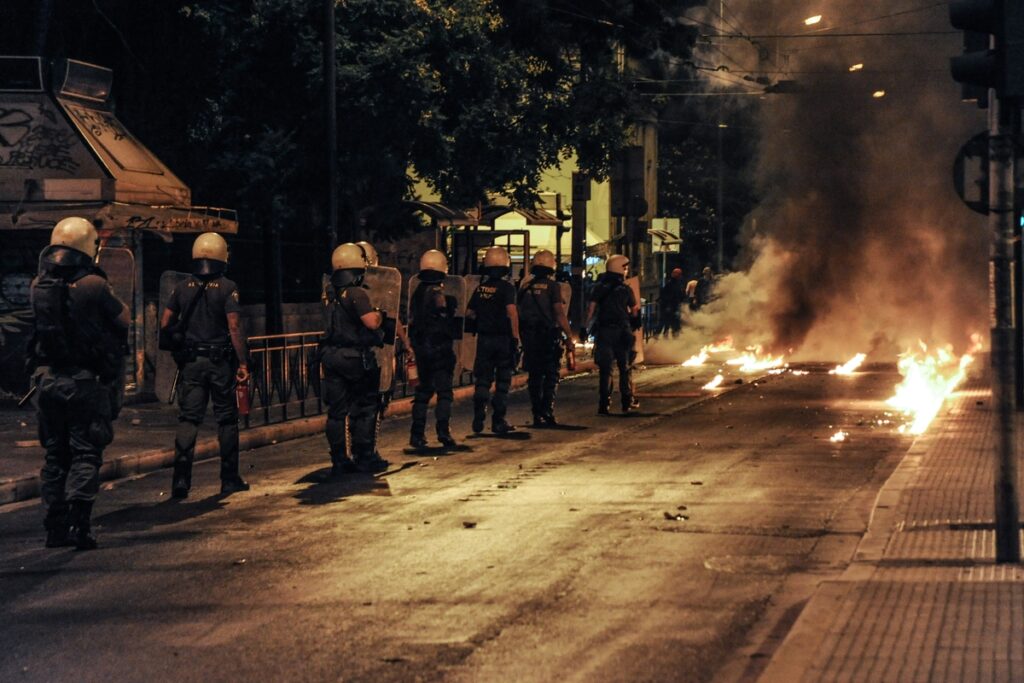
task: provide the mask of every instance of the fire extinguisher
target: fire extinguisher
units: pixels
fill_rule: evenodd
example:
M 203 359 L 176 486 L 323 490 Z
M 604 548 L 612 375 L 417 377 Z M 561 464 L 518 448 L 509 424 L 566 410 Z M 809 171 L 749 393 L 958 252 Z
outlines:
M 248 375 L 243 379 L 238 380 L 236 384 L 236 400 L 239 414 L 243 416 L 249 415 L 250 411 L 249 377 Z

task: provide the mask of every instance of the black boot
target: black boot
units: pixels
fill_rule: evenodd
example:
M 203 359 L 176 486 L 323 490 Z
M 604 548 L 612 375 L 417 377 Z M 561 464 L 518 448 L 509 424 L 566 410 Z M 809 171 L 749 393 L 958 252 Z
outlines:
M 250 486 L 241 476 L 236 474 L 232 477 L 222 480 L 220 492 L 221 495 L 230 495 L 234 493 L 246 491 L 250 490 Z
M 484 430 L 484 426 L 486 414 L 486 401 L 478 401 L 474 400 L 474 415 L 471 426 L 473 433 L 478 434 Z
M 70 503 L 70 512 L 69 516 L 70 526 L 68 532 L 68 537 L 77 550 L 89 550 L 97 548 L 97 541 L 91 530 L 91 519 L 92 501 L 75 500 Z
M 598 415 L 610 415 L 610 398 L 602 398 L 599 402 L 598 411 Z
M 355 463 L 346 455 L 342 454 L 337 456 L 332 454 L 331 459 L 332 463 L 330 476 L 335 479 L 345 474 L 357 472 L 358 470 Z
M 458 445 L 450 431 L 450 426 L 448 421 L 439 421 L 436 428 L 438 439 L 443 446 L 450 449 L 454 448 Z
M 493 434 L 502 435 L 515 431 L 515 428 L 511 425 L 503 418 L 493 418 L 492 423 L 491 430 Z
M 367 451 L 366 453 L 355 453 L 354 456 L 355 465 L 358 471 L 364 473 L 378 473 L 388 470 L 389 462 L 374 452 Z
M 417 449 L 425 449 L 428 445 L 425 435 L 425 421 L 414 420 L 412 423 L 409 443 L 412 448 Z
M 50 507 L 44 520 L 44 527 L 47 532 L 45 547 L 49 548 L 66 547 L 74 544 L 69 535 L 69 524 L 67 508 L 62 505 L 54 505 Z
M 184 499 L 188 497 L 191 486 L 191 463 L 181 463 L 175 462 L 172 477 L 172 489 L 171 494 L 173 498 L 180 499 Z

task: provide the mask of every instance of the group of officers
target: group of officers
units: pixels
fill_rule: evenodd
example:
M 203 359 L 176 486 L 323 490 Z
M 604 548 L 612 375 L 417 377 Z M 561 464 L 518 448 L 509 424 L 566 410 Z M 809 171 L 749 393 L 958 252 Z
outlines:
M 417 369 L 409 443 L 415 451 L 428 448 L 426 429 L 429 402 L 435 397 L 436 438 L 444 450 L 458 446 L 451 429 L 454 375 L 464 331 L 475 338 L 472 432 L 484 432 L 489 406 L 491 432 L 500 437 L 516 430 L 507 420 L 507 396 L 520 359 L 527 373 L 534 428 L 557 427 L 554 404 L 564 350 L 578 342 L 569 324 L 567 288 L 555 279 L 557 264 L 551 251 L 538 251 L 531 260 L 530 276 L 518 287 L 510 282 L 511 257 L 502 246 L 486 249 L 480 279 L 463 310 L 465 279 L 449 274 L 446 255 L 435 249 L 425 252 L 409 287 L 407 330 L 397 321 L 402 278 L 395 269 L 380 267 L 374 247 L 363 242 L 341 244 L 331 255 L 331 274 L 324 291 L 324 330 L 318 348 L 332 478 L 354 472 L 384 472 L 389 465 L 376 449 L 377 436 L 393 387 L 396 338 L 407 344 Z M 40 258 L 40 270 L 31 288 L 36 330 L 27 355 L 33 369 L 32 390 L 45 457 L 41 484 L 47 547 L 96 548 L 90 513 L 98 490 L 103 448 L 110 444 L 123 393 L 124 366 L 98 360 L 88 349 L 116 349 L 114 356 L 125 353 L 130 315 L 95 262 L 100 242 L 94 224 L 75 216 L 58 222 Z M 237 284 L 227 278 L 228 246 L 218 233 L 203 233 L 193 243 L 191 274 L 175 287 L 161 316 L 161 348 L 172 352 L 179 369 L 176 392 L 179 411 L 171 489 L 174 499 L 188 497 L 198 428 L 211 401 L 219 431 L 221 495 L 250 489 L 240 474 L 236 385 L 249 379 L 248 357 Z M 618 369 L 622 413 L 636 409 L 631 374 L 640 307 L 626 280 L 629 263 L 625 255 L 610 256 L 588 303 L 586 329 L 596 336 L 595 359 L 600 371 L 598 414 L 610 414 L 613 369 Z

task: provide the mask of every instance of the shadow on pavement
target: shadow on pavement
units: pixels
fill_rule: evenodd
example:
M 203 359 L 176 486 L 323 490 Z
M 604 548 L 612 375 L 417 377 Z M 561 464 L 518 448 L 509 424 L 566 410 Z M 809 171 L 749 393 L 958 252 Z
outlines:
M 483 433 L 473 434 L 466 437 L 468 439 L 489 439 L 511 441 L 523 441 L 531 439 L 532 435 L 527 432 L 517 431 L 511 433 L 503 434 Z
M 223 508 L 225 497 L 218 494 L 202 499 L 191 499 L 179 500 L 170 498 L 151 505 L 137 505 L 127 507 L 97 516 L 93 519 L 93 523 L 110 531 L 139 531 L 162 525 L 173 524 L 193 519 Z
M 390 487 L 385 480 L 376 478 L 370 473 L 352 473 L 336 478 L 330 476 L 330 468 L 321 468 L 307 474 L 298 480 L 295 484 L 310 484 L 294 496 L 303 505 L 322 505 L 337 502 L 346 498 L 361 495 L 378 495 L 391 496 Z
M 530 423 L 523 425 L 530 429 L 544 431 L 583 431 L 588 429 L 588 426 L 580 425 L 564 424 L 560 423 L 555 425 L 535 426 Z

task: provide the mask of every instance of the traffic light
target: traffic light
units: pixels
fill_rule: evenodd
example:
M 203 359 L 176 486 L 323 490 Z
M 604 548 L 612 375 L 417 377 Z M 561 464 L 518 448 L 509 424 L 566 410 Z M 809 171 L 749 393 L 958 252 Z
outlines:
M 1001 98 L 1016 98 L 1024 96 L 1024 3 L 1019 0 L 955 0 L 949 5 L 950 21 L 954 27 L 965 31 L 964 41 L 965 53 L 951 58 L 951 69 L 954 80 L 964 84 L 965 99 L 978 99 L 977 88 L 994 88 Z

